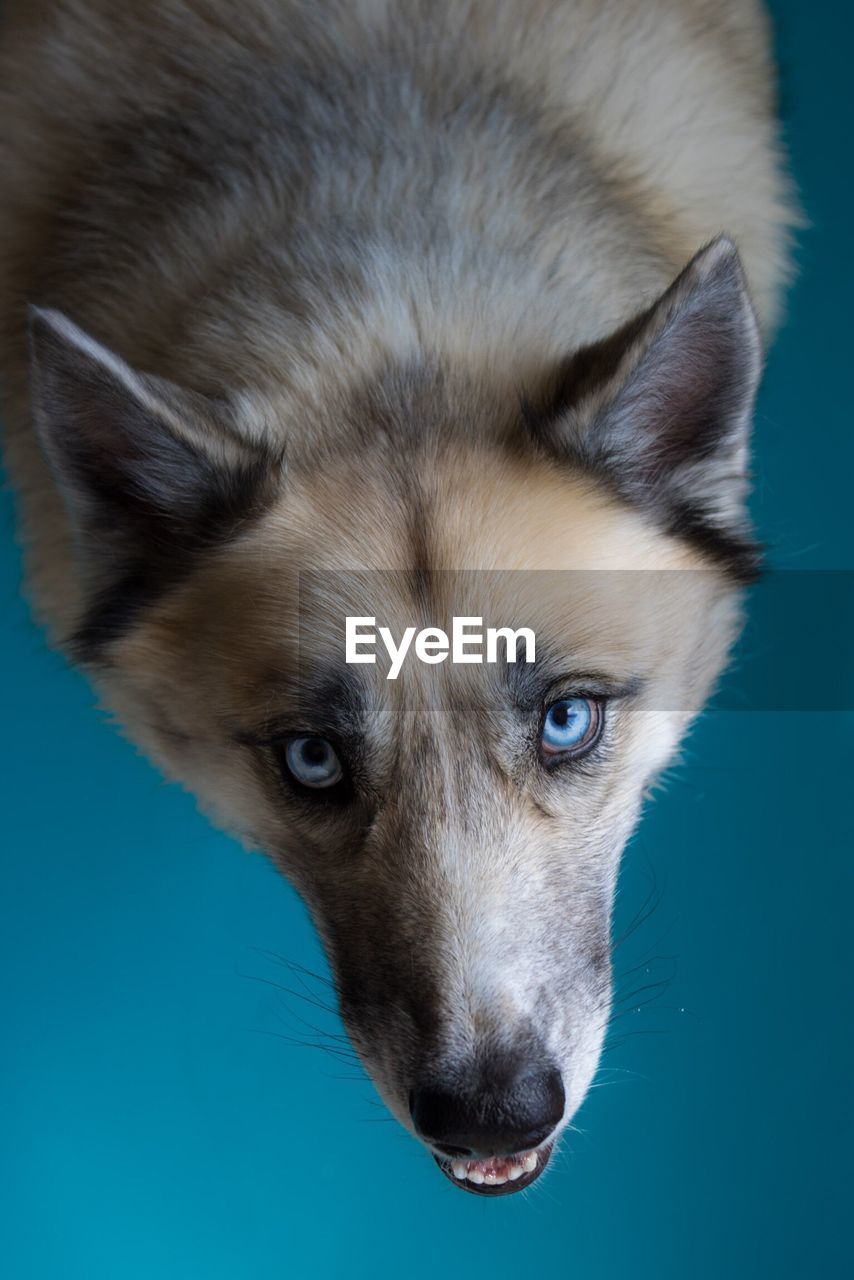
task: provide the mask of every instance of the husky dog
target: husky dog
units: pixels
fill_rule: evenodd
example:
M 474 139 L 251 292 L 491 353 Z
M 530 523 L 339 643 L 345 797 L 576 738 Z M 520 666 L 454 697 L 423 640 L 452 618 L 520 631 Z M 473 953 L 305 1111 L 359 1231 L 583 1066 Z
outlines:
M 766 17 L 754 0 L 329 0 L 8 0 L 1 43 L 0 333 L 8 468 L 18 491 L 31 597 L 54 642 L 89 673 L 103 700 L 141 748 L 246 845 L 268 852 L 306 901 L 328 952 L 348 1033 L 388 1107 L 461 1189 L 497 1196 L 531 1185 L 585 1094 L 598 1061 L 610 1005 L 610 918 L 618 862 L 646 792 L 708 696 L 739 626 L 740 591 L 759 559 L 745 512 L 749 426 L 765 342 L 778 317 L 794 211 L 777 144 Z M 454 611 L 536 631 L 534 664 L 410 666 L 393 682 L 376 666 L 342 664 L 345 616 L 369 614 L 391 627 L 445 625 Z

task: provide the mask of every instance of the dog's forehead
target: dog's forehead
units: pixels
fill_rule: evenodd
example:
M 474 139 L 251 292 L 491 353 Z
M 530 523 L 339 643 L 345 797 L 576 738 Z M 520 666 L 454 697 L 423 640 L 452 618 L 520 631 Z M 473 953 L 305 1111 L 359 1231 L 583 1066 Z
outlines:
M 532 627 L 545 643 L 559 649 L 569 641 L 577 661 L 607 660 L 617 673 L 633 644 L 646 652 L 676 634 L 666 621 L 684 618 L 686 608 L 701 605 L 722 588 L 722 577 L 693 550 L 581 474 L 562 470 L 543 460 L 493 451 L 458 448 L 434 455 L 417 455 L 401 466 L 376 464 L 361 469 L 343 460 L 287 490 L 244 550 L 252 557 L 252 541 L 263 548 L 264 563 L 280 566 L 298 596 L 297 621 L 312 639 L 312 651 L 339 652 L 347 615 L 371 616 L 399 637 L 405 627 L 440 627 L 450 631 L 454 616 L 479 616 L 486 627 Z
M 415 448 L 401 455 L 381 452 L 325 460 L 323 466 L 301 471 L 282 491 L 274 506 L 257 528 L 257 538 L 269 544 L 271 553 L 292 554 L 297 543 L 304 568 L 402 570 L 426 566 L 433 570 L 531 569 L 599 570 L 680 569 L 701 567 L 704 563 L 696 550 L 658 528 L 654 521 L 581 472 L 537 456 L 493 448 L 454 445 L 441 449 Z
M 267 512 L 204 563 L 123 642 L 123 661 L 148 665 L 152 652 L 174 657 L 177 673 L 190 657 L 198 685 L 209 670 L 218 687 L 205 692 L 247 716 L 260 715 L 272 685 L 282 693 L 304 664 L 342 668 L 346 617 L 369 616 L 399 639 L 406 627 L 450 627 L 454 616 L 480 616 L 486 626 L 534 629 L 542 654 L 548 648 L 568 667 L 628 679 L 660 664 L 687 631 L 685 622 L 720 586 L 719 576 L 691 550 L 583 476 L 563 471 L 544 461 L 495 451 L 459 449 L 398 459 L 345 457 L 291 479 Z M 428 665 L 381 697 L 415 697 L 405 689 L 451 677 Z M 498 675 L 479 666 L 451 673 L 461 687 L 493 685 Z M 356 667 L 357 674 L 383 680 L 381 672 Z

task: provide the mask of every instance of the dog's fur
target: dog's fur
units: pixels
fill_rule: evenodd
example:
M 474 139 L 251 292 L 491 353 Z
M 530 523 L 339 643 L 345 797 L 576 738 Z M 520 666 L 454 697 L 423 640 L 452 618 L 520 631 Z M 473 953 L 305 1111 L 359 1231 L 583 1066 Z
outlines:
M 14 0 L 4 6 L 0 230 L 0 320 L 9 470 L 19 491 L 32 597 L 54 640 L 83 664 L 131 736 L 220 822 L 275 859 L 307 900 L 331 956 L 348 1030 L 390 1109 L 411 1128 L 407 1098 L 417 1076 L 477 1090 L 494 1047 L 536 1043 L 563 1071 L 569 1120 L 595 1071 L 610 1003 L 609 921 L 618 862 L 646 787 L 668 760 L 720 671 L 739 621 L 739 588 L 757 566 L 744 509 L 747 435 L 764 335 L 777 323 L 793 208 L 777 151 L 765 14 L 749 0 L 142 0 Z M 373 614 L 396 629 L 470 611 L 497 625 L 535 625 L 541 657 L 535 678 L 484 667 L 409 669 L 392 685 L 374 668 L 339 669 L 345 613 Z M 532 746 L 548 690 L 591 686 L 609 699 L 603 743 L 579 768 L 544 775 Z M 352 770 L 347 803 L 306 800 L 282 782 L 275 742 L 297 729 L 335 737 Z

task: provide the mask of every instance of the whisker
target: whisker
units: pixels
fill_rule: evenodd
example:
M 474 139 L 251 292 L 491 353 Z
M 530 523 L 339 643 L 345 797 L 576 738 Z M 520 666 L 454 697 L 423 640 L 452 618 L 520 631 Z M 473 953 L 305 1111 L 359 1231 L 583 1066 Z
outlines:
M 248 1028 L 252 1033 L 278 1039 L 293 1046 L 310 1048 L 319 1050 L 337 1059 L 347 1065 L 354 1065 L 358 1061 L 354 1055 L 350 1056 L 343 1051 L 329 1045 L 300 1039 L 267 1029 L 259 1028 Z
M 330 978 L 320 974 L 280 954 L 265 948 L 254 946 L 249 949 L 263 957 L 304 976 L 315 980 L 333 990 L 337 989 L 334 981 Z
M 310 1004 L 321 1011 L 332 1016 L 338 1017 L 337 1009 L 324 1003 L 311 995 L 307 995 L 262 976 L 244 973 L 238 970 L 238 976 L 265 985 Z

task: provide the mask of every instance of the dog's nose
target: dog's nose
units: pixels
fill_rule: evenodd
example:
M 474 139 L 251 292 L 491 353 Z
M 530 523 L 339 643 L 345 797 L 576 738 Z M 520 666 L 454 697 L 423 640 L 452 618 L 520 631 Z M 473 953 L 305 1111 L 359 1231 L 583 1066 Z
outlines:
M 482 1088 L 470 1090 L 452 1090 L 437 1084 L 415 1088 L 410 1097 L 410 1110 L 418 1135 L 449 1155 L 507 1155 L 535 1148 L 549 1136 L 562 1118 L 565 1105 L 565 1094 L 561 1074 L 552 1067 L 519 1062 L 508 1070 L 506 1064 L 484 1071 Z

